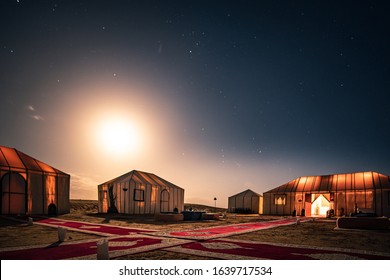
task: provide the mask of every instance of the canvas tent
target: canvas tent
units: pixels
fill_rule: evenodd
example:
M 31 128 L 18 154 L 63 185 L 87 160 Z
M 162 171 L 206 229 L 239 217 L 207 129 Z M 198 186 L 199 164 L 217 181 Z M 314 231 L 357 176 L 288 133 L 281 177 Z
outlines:
M 0 146 L 0 179 L 1 193 L 0 208 L 1 214 L 48 214 L 52 215 L 70 213 L 69 193 L 70 185 L 70 175 L 56 169 L 13 148 Z
M 102 184 L 98 185 L 98 207 L 100 213 L 115 212 L 127 214 L 154 214 L 166 212 L 172 212 L 176 210 L 180 212 L 184 210 L 184 189 L 181 188 L 153 174 L 140 171 L 134 170 L 130 172 Z
M 255 213 L 262 214 L 263 210 L 263 196 L 249 189 L 248 189 L 244 191 L 229 197 L 228 200 L 228 206 L 229 212 L 234 213 Z
M 298 215 L 315 216 L 326 216 L 328 210 L 332 210 L 336 216 L 348 215 L 355 212 L 359 209 L 368 212 L 373 212 L 379 216 L 390 216 L 390 177 L 376 172 L 358 172 L 354 173 L 339 174 L 320 176 L 310 176 L 300 177 L 269 191 L 264 193 L 264 214 L 285 215 L 291 215 L 295 210 Z

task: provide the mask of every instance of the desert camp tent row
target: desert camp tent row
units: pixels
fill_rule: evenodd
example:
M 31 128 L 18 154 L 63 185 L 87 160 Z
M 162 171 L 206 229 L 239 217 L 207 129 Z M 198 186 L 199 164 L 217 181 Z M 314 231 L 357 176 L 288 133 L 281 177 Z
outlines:
M 70 187 L 70 175 L 69 175 L 15 149 L 3 146 L 0 146 L 0 183 L 2 196 L 0 202 L 0 208 L 1 214 L 23 214 L 47 214 L 52 215 L 70 213 L 69 193 Z
M 379 216 L 390 216 L 390 177 L 376 172 L 359 172 L 355 173 L 339 174 L 321 176 L 312 176 L 300 177 L 278 187 L 264 193 L 264 206 L 263 213 L 273 215 L 291 215 L 295 210 L 297 214 L 303 214 L 307 216 L 325 216 L 328 210 L 333 210 L 336 216 L 348 215 L 355 212 L 359 209 L 366 211 L 373 212 Z
M 311 216 L 325 216 L 328 211 L 332 210 L 336 216 L 348 215 L 359 210 L 372 212 L 379 216 L 390 216 L 390 176 L 371 171 L 320 176 L 310 176 L 300 177 L 264 193 L 263 197 L 250 189 L 229 197 L 228 206 L 230 212 L 235 212 L 239 209 L 246 209 L 250 212 L 269 215 L 289 215 L 293 214 Z M 0 214 L 7 215 L 42 214 L 52 215 L 70 213 L 69 195 L 70 191 L 70 175 L 19 151 L 13 148 L 0 146 L 0 185 L 1 189 Z M 184 189 L 177 186 L 153 174 L 134 170 L 98 186 L 98 205 L 100 213 L 115 212 L 127 214 L 153 214 L 176 211 L 180 212 L 184 210 Z
M 134 170 L 128 173 L 104 183 L 98 186 L 98 204 L 99 212 L 104 213 L 111 212 L 115 212 L 127 214 L 153 214 L 176 211 L 180 212 L 184 210 L 184 189 L 181 188 L 165 180 L 160 177 L 150 173 Z
M 228 200 L 228 211 L 232 213 L 249 213 L 262 214 L 263 212 L 263 196 L 249 189 L 229 197 Z

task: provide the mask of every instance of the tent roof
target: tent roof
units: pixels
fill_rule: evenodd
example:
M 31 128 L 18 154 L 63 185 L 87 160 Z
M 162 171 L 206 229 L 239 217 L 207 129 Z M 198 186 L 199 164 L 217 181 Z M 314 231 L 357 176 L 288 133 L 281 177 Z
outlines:
M 374 189 L 390 189 L 390 176 L 384 175 L 377 172 L 368 171 L 370 172 L 362 172 L 339 174 L 316 176 L 311 176 L 299 177 L 285 184 L 264 193 L 278 193 L 301 192 L 325 192 L 348 191 Z
M 255 192 L 250 189 L 248 189 L 244 191 L 236 194 L 232 196 L 229 197 L 229 198 L 241 195 L 246 196 L 248 194 L 252 194 L 253 196 L 253 194 L 260 197 L 261 195 Z
M 69 176 L 69 175 L 38 160 L 17 150 L 18 149 L 0 146 L 0 168 L 3 169 L 10 170 L 10 169 L 14 170 L 27 171 L 27 170 L 48 173 L 52 173 L 58 175 L 65 175 Z
M 183 189 L 178 186 L 154 174 L 136 170 L 134 170 L 129 172 L 118 177 L 101 184 L 98 186 L 106 185 L 119 181 L 133 181 L 140 184 L 149 185 L 156 185 L 164 187 L 171 187 Z

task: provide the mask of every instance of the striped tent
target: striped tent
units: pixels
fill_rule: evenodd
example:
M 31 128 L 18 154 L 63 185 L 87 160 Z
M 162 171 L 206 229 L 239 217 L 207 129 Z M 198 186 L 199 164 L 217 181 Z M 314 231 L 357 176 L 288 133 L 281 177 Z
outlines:
M 228 200 L 228 208 L 229 212 L 234 213 L 249 213 L 262 214 L 263 208 L 263 196 L 249 189 L 248 189 L 244 191 L 229 197 Z
M 155 214 L 164 212 L 183 211 L 184 207 L 184 189 L 177 186 L 154 174 L 135 170 L 99 185 L 98 186 L 99 213 L 114 212 L 128 214 Z

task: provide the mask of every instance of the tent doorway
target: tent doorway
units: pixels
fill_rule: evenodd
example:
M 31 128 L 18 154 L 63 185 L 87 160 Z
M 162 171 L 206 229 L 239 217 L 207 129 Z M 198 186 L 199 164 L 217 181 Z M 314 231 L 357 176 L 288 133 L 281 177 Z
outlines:
M 330 209 L 330 202 L 324 195 L 320 194 L 312 194 L 314 200 L 311 205 L 311 215 L 314 216 L 326 216 L 327 211 Z
M 55 204 L 53 203 L 51 203 L 48 207 L 48 215 L 51 216 L 56 216 L 57 214 L 57 208 Z
M 24 178 L 18 173 L 6 173 L 1 180 L 1 206 L 0 208 L 1 214 L 26 214 L 26 203 L 27 199 L 26 188 L 26 182 Z
M 168 190 L 165 189 L 161 191 L 160 200 L 160 212 L 169 212 L 169 194 Z

